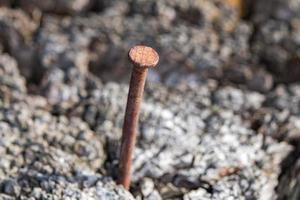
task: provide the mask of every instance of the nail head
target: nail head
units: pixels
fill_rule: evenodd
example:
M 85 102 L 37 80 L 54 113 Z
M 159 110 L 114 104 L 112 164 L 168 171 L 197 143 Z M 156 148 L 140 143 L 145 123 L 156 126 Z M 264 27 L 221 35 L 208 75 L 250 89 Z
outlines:
M 146 46 L 139 45 L 131 48 L 128 55 L 129 55 L 129 58 L 134 65 L 139 67 L 146 68 L 151 68 L 156 66 L 159 60 L 159 58 L 158 54 L 153 48 Z

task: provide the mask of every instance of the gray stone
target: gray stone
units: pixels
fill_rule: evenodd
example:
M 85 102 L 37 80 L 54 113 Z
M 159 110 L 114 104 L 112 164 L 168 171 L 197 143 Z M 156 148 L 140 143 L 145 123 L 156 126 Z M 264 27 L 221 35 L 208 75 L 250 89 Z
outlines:
M 2 189 L 2 192 L 9 195 L 14 196 L 18 196 L 20 194 L 21 190 L 21 189 L 17 182 L 15 181 L 17 180 L 10 179 L 2 181 L 1 185 Z

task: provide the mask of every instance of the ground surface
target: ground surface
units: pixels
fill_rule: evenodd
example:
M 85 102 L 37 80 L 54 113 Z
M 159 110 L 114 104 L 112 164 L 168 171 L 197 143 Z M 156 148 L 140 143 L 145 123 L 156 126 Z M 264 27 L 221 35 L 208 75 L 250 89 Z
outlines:
M 205 199 L 293 199 L 300 199 L 299 159 L 300 119 L 300 86 L 297 82 L 300 78 L 300 41 L 299 36 L 300 0 L 251 1 L 242 6 L 239 1 L 204 0 L 190 1 L 163 1 L 142 0 L 136 1 L 74 0 L 70 1 L 2 0 L 0 13 L 0 199 L 178 199 L 190 200 Z M 159 52 L 160 60 L 158 67 L 149 72 L 142 109 L 139 132 L 133 163 L 133 182 L 129 193 L 115 183 L 121 133 L 131 68 L 127 58 L 128 49 L 135 44 L 144 44 L 152 46 Z

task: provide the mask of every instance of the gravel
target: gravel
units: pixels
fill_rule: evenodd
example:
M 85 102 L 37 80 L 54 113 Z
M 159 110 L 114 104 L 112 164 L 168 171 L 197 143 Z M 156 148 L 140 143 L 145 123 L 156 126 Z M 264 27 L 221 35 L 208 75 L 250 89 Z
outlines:
M 149 85 L 142 109 L 140 133 L 138 140 L 133 163 L 133 181 L 138 183 L 145 177 L 151 178 L 153 182 L 149 187 L 155 182 L 159 185 L 158 189 L 162 199 L 189 196 L 189 191 L 193 193 L 194 199 L 202 197 L 205 188 L 206 195 L 213 199 L 225 199 L 233 197 L 238 198 L 273 199 L 275 194 L 271 192 L 275 188 L 280 168 L 275 168 L 289 151 L 290 149 L 285 143 L 275 144 L 273 140 L 255 132 L 242 119 L 235 111 L 241 111 L 248 112 L 260 106 L 263 101 L 263 96 L 257 93 L 245 92 L 231 88 L 224 88 L 208 90 L 206 86 L 198 88 L 197 92 L 193 91 L 186 93 L 182 91 L 173 92 L 158 86 Z M 123 112 L 119 112 L 125 106 L 120 96 L 126 97 L 126 89 L 110 82 L 102 91 L 105 95 L 99 94 L 97 102 L 93 105 L 90 99 L 87 107 L 91 107 L 93 111 L 98 110 L 96 116 L 107 116 L 103 121 L 99 117 L 96 124 L 89 120 L 90 125 L 99 131 L 106 132 L 109 138 L 113 138 L 112 143 L 116 142 L 116 135 L 120 136 Z M 198 196 L 194 190 L 201 188 Z M 237 101 L 245 101 L 238 107 Z M 107 105 L 108 109 L 104 107 L 98 105 Z M 117 154 L 111 156 L 113 158 L 117 158 Z M 141 189 L 143 196 L 143 183 Z M 117 152 L 112 150 L 113 155 Z M 117 95 L 117 98 L 110 98 Z M 111 163 L 115 164 L 116 160 Z
M 270 71 L 275 75 L 276 81 L 281 82 L 294 82 L 299 80 L 300 72 L 298 67 L 299 63 L 299 47 L 300 43 L 299 32 L 300 31 L 299 26 L 300 15 L 299 14 L 300 4 L 298 0 L 276 0 L 274 1 L 257 1 L 253 14 L 252 19 L 255 25 L 257 31 L 254 35 L 254 40 L 253 49 L 255 53 L 265 66 Z
M 189 200 L 198 199 L 299 199 L 299 179 L 297 175 L 299 164 L 299 92 L 297 60 L 297 36 L 298 0 L 277 0 L 272 3 L 265 1 L 255 1 L 250 12 L 243 18 L 225 1 L 216 0 L 210 1 L 155 1 L 151 0 L 127 1 L 74 0 L 70 1 L 32 1 L 1 2 L 0 15 L 0 149 L 0 199 L 136 199 L 140 200 L 179 199 Z M 126 53 L 130 46 L 140 43 L 149 44 L 158 50 L 161 58 L 157 70 L 150 69 L 141 113 L 139 133 L 133 159 L 132 184 L 129 192 L 116 184 L 120 140 L 130 72 Z
M 16 198 L 21 199 L 133 199 L 133 197 L 121 187 L 115 185 L 111 178 L 103 175 L 101 169 L 107 157 L 104 152 L 105 142 L 100 135 L 91 130 L 88 125 L 78 118 L 67 118 L 64 116 L 54 116 L 49 111 L 49 105 L 44 97 L 27 94 L 24 79 L 19 73 L 14 59 L 7 55 L 1 55 L 0 61 L 5 63 L 0 64 L 1 79 L 0 118 L 1 151 L 0 184 L 1 199 L 12 199 Z

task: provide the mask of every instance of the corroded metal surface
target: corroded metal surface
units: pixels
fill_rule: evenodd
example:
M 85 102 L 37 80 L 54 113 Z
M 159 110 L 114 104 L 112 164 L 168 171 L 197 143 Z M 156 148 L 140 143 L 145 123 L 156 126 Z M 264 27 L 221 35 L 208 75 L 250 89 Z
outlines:
M 155 67 L 159 59 L 158 55 L 155 50 L 149 47 L 143 46 L 134 46 L 129 52 L 129 58 L 133 65 L 133 69 L 130 84 L 125 116 L 123 128 L 122 141 L 119 166 L 119 174 L 118 183 L 123 185 L 127 190 L 130 185 L 130 176 L 131 164 L 132 156 L 136 140 L 137 130 L 140 110 L 144 89 L 145 82 L 147 74 L 148 68 Z

